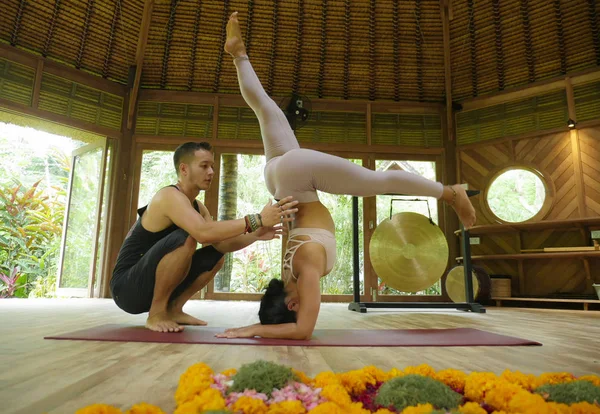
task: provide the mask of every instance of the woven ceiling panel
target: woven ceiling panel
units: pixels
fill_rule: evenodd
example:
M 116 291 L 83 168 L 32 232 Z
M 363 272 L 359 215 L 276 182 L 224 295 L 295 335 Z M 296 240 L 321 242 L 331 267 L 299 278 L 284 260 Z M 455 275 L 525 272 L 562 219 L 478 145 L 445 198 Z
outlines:
M 598 119 L 600 119 L 600 82 L 595 82 L 574 86 L 574 93 L 577 122 Z
M 30 106 L 32 102 L 33 87 L 35 76 L 35 70 L 29 67 L 25 66 L 0 58 L 0 98 L 5 99 L 24 105 Z
M 430 147 L 443 147 L 441 119 L 439 115 L 433 114 L 387 114 L 373 113 L 372 140 L 375 145 L 392 145 L 407 146 Z
M 180 136 L 202 138 L 212 138 L 212 133 L 213 107 L 209 105 L 179 104 L 174 103 L 142 102 L 138 106 L 135 133 L 140 134 L 160 136 Z

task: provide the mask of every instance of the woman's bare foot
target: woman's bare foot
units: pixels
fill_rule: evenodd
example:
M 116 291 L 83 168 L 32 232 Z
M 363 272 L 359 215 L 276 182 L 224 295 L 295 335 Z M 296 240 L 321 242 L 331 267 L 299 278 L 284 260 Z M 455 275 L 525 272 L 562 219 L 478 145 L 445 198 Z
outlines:
M 207 325 L 207 322 L 196 318 L 182 311 L 170 311 L 169 316 L 172 320 L 182 325 L 190 325 L 203 326 Z
M 181 332 L 184 328 L 171 318 L 167 312 L 160 312 L 150 316 L 149 316 L 145 325 L 148 329 L 159 332 Z
M 444 188 L 444 193 L 443 197 L 445 201 L 453 207 L 457 214 L 465 229 L 468 229 L 474 226 L 476 221 L 476 213 L 468 196 L 464 187 L 459 184 L 455 184 L 455 185 Z M 456 193 L 456 197 L 454 199 L 454 194 L 453 189 Z
M 238 12 L 233 12 L 231 15 L 227 24 L 226 31 L 227 35 L 226 42 L 224 48 L 225 51 L 234 57 L 247 56 L 245 46 L 242 39 L 242 36 L 237 17 Z

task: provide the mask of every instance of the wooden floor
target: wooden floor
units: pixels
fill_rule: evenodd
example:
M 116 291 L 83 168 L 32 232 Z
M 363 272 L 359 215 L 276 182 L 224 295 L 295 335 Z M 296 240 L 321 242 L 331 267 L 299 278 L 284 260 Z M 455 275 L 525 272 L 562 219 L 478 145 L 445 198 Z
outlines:
M 455 368 L 467 371 L 490 371 L 500 374 L 505 368 L 535 374 L 551 371 L 569 371 L 576 375 L 600 374 L 600 312 L 504 308 L 488 308 L 487 314 L 474 314 L 451 310 L 410 310 L 404 309 L 370 310 L 365 314 L 349 312 L 346 304 L 324 304 L 317 328 L 344 328 L 387 329 L 470 327 L 542 342 L 543 347 L 489 347 L 345 348 L 325 347 L 321 348 L 250 346 L 227 346 L 44 340 L 42 336 L 62 333 L 107 323 L 144 324 L 145 315 L 128 315 L 119 310 L 111 300 L 28 300 L 0 299 L 0 399 L 3 413 L 33 414 L 38 413 L 73 413 L 78 409 L 94 403 L 105 403 L 127 409 L 134 403 L 145 402 L 158 405 L 169 414 L 174 410 L 174 394 L 179 377 L 190 364 L 203 361 L 216 370 L 234 368 L 260 358 L 286 364 L 314 376 L 320 371 L 331 370 L 338 372 L 360 368 L 371 364 L 385 370 L 427 363 L 435 369 Z M 194 301 L 186 306 L 187 311 L 209 322 L 211 326 L 228 327 L 257 322 L 258 303 Z

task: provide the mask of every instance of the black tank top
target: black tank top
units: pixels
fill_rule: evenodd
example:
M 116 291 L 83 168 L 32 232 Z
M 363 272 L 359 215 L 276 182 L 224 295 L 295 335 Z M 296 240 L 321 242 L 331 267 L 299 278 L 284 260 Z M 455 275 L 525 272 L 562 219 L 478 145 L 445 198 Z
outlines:
M 174 224 L 164 229 L 157 232 L 151 232 L 145 229 L 142 225 L 142 214 L 147 210 L 147 205 L 138 209 L 137 212 L 139 217 L 136 222 L 127 235 L 121 248 L 118 255 L 111 282 L 118 278 L 118 275 L 135 265 L 140 259 L 153 245 L 166 236 L 179 228 Z M 194 209 L 199 212 L 198 202 L 194 199 L 193 204 Z M 173 187 L 178 189 L 174 184 L 167 187 Z

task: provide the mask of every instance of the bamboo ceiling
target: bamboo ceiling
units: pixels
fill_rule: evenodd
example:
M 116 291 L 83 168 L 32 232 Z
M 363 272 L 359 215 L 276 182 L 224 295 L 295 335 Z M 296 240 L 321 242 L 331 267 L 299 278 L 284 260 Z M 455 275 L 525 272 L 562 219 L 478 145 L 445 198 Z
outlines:
M 232 11 L 238 10 L 252 62 L 268 93 L 281 97 L 296 92 L 313 97 L 344 99 L 401 100 L 445 102 L 444 42 L 439 0 L 259 0 L 253 1 L 155 0 L 143 62 L 141 88 L 228 93 L 239 94 L 234 68 L 229 56 L 222 51 L 227 18 Z M 453 100 L 462 100 L 600 65 L 600 0 L 440 0 L 450 4 L 450 56 Z M 127 83 L 130 68 L 135 62 L 145 0 L 2 0 L 0 19 L 0 41 L 19 47 L 123 84 Z

